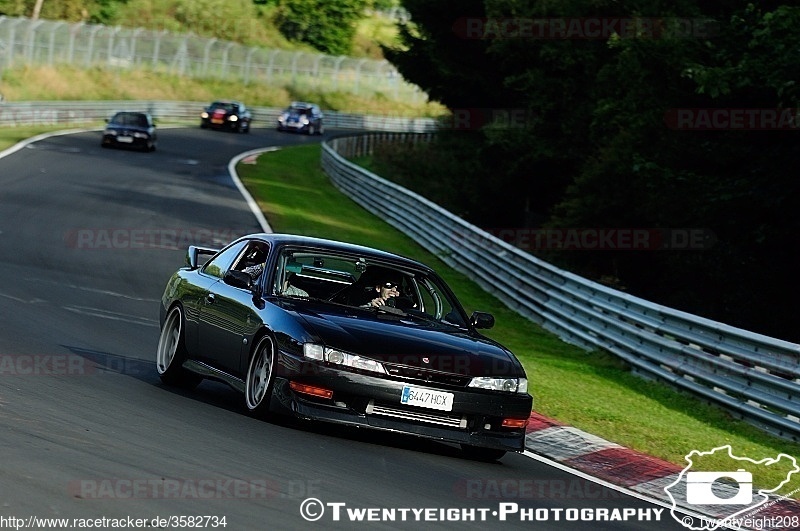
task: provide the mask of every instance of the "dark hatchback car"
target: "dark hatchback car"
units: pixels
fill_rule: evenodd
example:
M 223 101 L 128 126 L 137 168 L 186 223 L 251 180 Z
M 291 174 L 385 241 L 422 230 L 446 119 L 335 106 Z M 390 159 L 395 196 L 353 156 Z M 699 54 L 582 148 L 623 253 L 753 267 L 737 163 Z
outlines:
M 277 131 L 288 131 L 299 132 L 311 135 L 324 133 L 323 119 L 323 115 L 318 105 L 304 102 L 292 102 L 290 106 L 283 111 L 278 118 L 277 127 Z
M 125 147 L 138 149 L 146 151 L 155 151 L 157 144 L 157 132 L 153 119 L 149 113 L 124 111 L 117 113 L 108 121 L 103 133 L 101 146 L 106 147 Z
M 495 460 L 509 451 L 522 451 L 532 404 L 523 367 L 510 351 L 477 331 L 494 325 L 492 315 L 476 312 L 469 317 L 445 282 L 430 267 L 406 258 L 361 246 L 293 235 L 255 234 L 238 239 L 220 251 L 190 246 L 186 264 L 169 279 L 160 306 L 161 333 L 157 350 L 157 370 L 164 383 L 193 388 L 204 378 L 218 379 L 243 393 L 247 410 L 260 418 L 279 412 L 302 418 L 404 433 L 459 444 L 470 458 Z
M 234 101 L 215 101 L 205 108 L 201 115 L 201 128 L 223 129 L 236 132 L 249 133 L 252 119 L 252 113 L 242 102 Z

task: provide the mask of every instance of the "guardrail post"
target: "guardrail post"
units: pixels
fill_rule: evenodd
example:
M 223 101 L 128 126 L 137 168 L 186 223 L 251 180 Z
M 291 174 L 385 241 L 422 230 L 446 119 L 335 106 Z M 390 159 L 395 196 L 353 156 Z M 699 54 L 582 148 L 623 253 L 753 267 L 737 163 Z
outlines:
M 376 147 L 388 142 L 406 142 L 413 145 L 431 138 L 431 134 L 420 135 L 374 132 L 340 137 L 323 143 L 322 166 L 336 187 L 370 211 L 376 213 L 455 269 L 469 276 L 510 308 L 556 334 L 566 341 L 591 350 L 604 350 L 624 360 L 635 374 L 660 381 L 724 408 L 753 424 L 780 437 L 800 442 L 800 345 L 768 337 L 665 307 L 612 289 L 557 268 L 485 232 L 416 194 L 361 168 L 347 159 L 372 154 Z M 371 193 L 377 186 L 394 199 L 388 205 Z

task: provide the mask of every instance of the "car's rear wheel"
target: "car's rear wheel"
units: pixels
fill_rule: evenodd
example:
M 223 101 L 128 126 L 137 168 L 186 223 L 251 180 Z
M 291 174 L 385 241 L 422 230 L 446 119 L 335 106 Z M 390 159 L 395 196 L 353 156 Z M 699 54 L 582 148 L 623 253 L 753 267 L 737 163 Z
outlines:
M 184 334 L 184 320 L 181 307 L 176 305 L 169 312 L 162 328 L 157 349 L 157 370 L 162 381 L 167 384 L 190 388 L 196 387 L 202 381 L 202 377 L 183 368 L 182 365 L 187 356 Z
M 249 412 L 257 417 L 264 418 L 268 416 L 274 377 L 274 349 L 272 341 L 268 335 L 264 335 L 257 343 L 249 363 L 245 385 L 245 401 Z
M 504 450 L 480 447 L 463 444 L 461 446 L 463 453 L 467 458 L 480 461 L 496 461 L 503 457 L 507 452 Z

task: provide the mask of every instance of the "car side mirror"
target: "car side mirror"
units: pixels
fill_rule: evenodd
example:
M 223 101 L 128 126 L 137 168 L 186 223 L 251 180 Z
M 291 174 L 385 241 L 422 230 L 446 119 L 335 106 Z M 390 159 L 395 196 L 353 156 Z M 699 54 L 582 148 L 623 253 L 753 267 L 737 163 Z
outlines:
M 478 329 L 489 329 L 494 326 L 495 322 L 493 315 L 485 312 L 475 311 L 470 318 L 470 322 L 473 328 Z
M 244 289 L 250 289 L 252 281 L 252 279 L 249 274 L 242 271 L 234 270 L 230 270 L 224 275 L 223 280 L 225 283 L 234 287 Z

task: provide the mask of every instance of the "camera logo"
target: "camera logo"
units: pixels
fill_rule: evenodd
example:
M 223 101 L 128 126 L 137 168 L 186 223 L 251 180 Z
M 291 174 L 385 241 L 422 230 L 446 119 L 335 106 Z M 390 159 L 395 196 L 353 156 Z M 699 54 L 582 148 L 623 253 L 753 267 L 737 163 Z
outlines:
M 743 469 L 739 469 L 735 472 L 686 472 L 686 502 L 693 505 L 744 505 L 751 504 L 753 500 L 752 491 L 752 474 Z M 731 482 L 724 482 L 727 478 Z M 725 495 L 731 493 L 730 497 Z
M 780 493 L 800 470 L 796 458 L 782 453 L 774 457 L 765 457 L 757 459 L 736 455 L 730 444 L 706 451 L 692 450 L 685 457 L 687 465 L 664 490 L 672 503 L 670 515 L 684 527 L 693 531 L 715 531 L 722 528 L 728 528 L 736 519 L 751 518 L 763 525 L 765 516 L 759 515 L 760 511 L 788 499 Z M 737 524 L 730 528 L 753 529 Z M 768 529 L 762 526 L 754 529 Z M 769 511 L 783 510 L 776 508 Z

